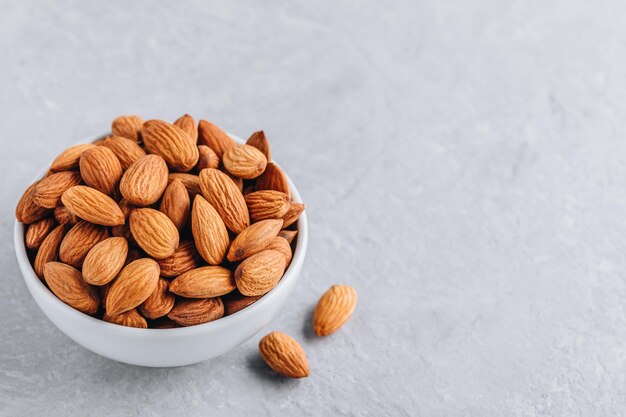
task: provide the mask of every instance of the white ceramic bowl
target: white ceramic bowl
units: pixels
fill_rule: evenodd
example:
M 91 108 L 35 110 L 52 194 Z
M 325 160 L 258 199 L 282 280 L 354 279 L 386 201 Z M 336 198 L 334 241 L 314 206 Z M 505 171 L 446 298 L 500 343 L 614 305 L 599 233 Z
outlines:
M 126 327 L 106 322 L 87 315 L 76 310 L 64 303 L 48 290 L 35 274 L 27 256 L 24 240 L 24 226 L 17 221 L 14 230 L 14 240 L 17 258 L 23 276 L 29 290 L 36 302 L 47 317 L 66 335 L 85 348 L 110 359 L 134 365 L 153 367 L 170 367 L 188 365 L 204 361 L 224 354 L 253 336 L 269 323 L 291 294 L 297 281 L 306 255 L 308 239 L 308 224 L 305 210 L 298 220 L 297 244 L 291 264 L 276 287 L 258 301 L 243 310 L 210 323 L 189 327 L 169 329 L 143 329 Z M 301 197 L 289 178 L 288 179 L 294 201 L 301 202 Z M 243 142 L 238 138 L 232 137 L 239 142 Z M 92 139 L 80 143 L 89 143 Z

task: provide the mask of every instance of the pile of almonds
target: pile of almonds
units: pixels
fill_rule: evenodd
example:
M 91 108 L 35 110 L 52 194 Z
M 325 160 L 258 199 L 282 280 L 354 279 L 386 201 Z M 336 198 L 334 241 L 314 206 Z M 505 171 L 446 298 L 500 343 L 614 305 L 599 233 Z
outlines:
M 262 131 L 254 133 L 245 144 L 237 144 L 219 127 L 202 119 L 197 125 L 191 116 L 184 115 L 172 124 L 159 120 L 143 121 L 139 116 L 120 116 L 112 122 L 112 135 L 94 143 L 71 147 L 57 156 L 44 178 L 31 185 L 24 193 L 16 209 L 16 218 L 27 226 L 24 243 L 30 252 L 34 271 L 58 298 L 79 311 L 113 323 L 134 327 L 168 328 L 206 323 L 236 312 L 252 304 L 278 284 L 292 258 L 292 245 L 297 234 L 297 221 L 304 208 L 303 204 L 292 201 L 285 173 L 272 161 L 268 141 Z

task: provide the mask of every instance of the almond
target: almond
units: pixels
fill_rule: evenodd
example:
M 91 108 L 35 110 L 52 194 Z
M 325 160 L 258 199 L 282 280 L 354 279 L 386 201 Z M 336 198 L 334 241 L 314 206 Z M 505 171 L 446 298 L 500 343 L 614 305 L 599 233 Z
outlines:
M 94 245 L 88 253 L 84 261 L 82 269 L 83 277 L 87 283 L 100 286 L 108 283 L 115 279 L 124 266 L 128 253 L 128 244 L 125 238 L 121 237 L 113 237 L 104 240 Z
M 246 144 L 254 147 L 261 151 L 265 156 L 267 161 L 270 162 L 271 160 L 271 155 L 270 146 L 268 141 L 263 131 L 262 130 L 253 133 L 247 141 Z
M 91 149 L 97 146 L 93 144 L 81 144 L 79 145 L 73 146 L 67 149 L 57 156 L 57 157 L 52 163 L 50 167 L 50 171 L 56 172 L 69 170 L 78 169 L 79 165 L 80 158 L 82 154 L 85 150 Z
M 205 120 L 200 120 L 198 128 L 199 134 L 199 144 L 208 146 L 221 158 L 226 150 L 236 144 L 234 140 L 219 127 Z
M 113 197 L 123 173 L 120 161 L 112 151 L 105 146 L 99 146 L 94 148 L 84 151 L 80 159 L 80 174 L 84 182 L 91 187 Z
M 278 236 L 271 240 L 269 244 L 266 246 L 264 250 L 274 250 L 281 253 L 285 257 L 286 263 L 286 267 L 288 267 L 292 259 L 292 252 L 291 247 L 288 241 L 282 237 Z
M 247 258 L 256 253 L 260 252 L 276 237 L 282 226 L 282 220 L 272 219 L 267 219 L 254 224 L 245 229 L 235 238 L 230 247 L 227 257 L 229 261 L 234 262 Z
M 189 137 L 194 145 L 197 144 L 198 136 L 198 130 L 195 122 L 193 118 L 189 115 L 185 114 L 175 121 L 174 125 L 178 127 L 186 133 Z
M 50 289 L 60 300 L 83 313 L 91 315 L 96 313 L 99 308 L 99 295 L 97 291 L 84 281 L 79 271 L 71 266 L 58 262 L 47 262 L 44 267 L 44 272 L 45 280 Z
M 278 234 L 279 237 L 282 237 L 286 239 L 288 243 L 292 243 L 298 232 L 297 230 L 290 230 L 282 229 Z
M 287 213 L 290 207 L 290 197 L 286 194 L 278 191 L 270 190 L 262 190 L 246 194 L 245 199 L 247 204 L 251 219 L 254 222 L 267 219 L 282 219 Z
M 193 236 L 196 248 L 199 253 L 206 262 L 212 265 L 219 265 L 223 261 L 230 242 L 228 232 L 224 223 L 214 207 L 209 203 L 199 194 L 194 201 L 192 213 L 191 226 Z
M 133 239 L 132 235 L 128 221 L 130 214 L 136 207 L 131 204 L 126 200 L 122 199 L 118 204 L 124 216 L 125 222 L 123 225 L 118 225 L 111 228 L 111 232 L 113 236 L 118 237 L 124 237 L 128 241 L 132 243 Z
M 175 180 L 167 187 L 160 204 L 160 211 L 170 218 L 179 231 L 183 229 L 187 223 L 190 212 L 190 198 L 186 188 L 181 180 Z
M 116 202 L 110 197 L 96 189 L 84 186 L 74 186 L 63 193 L 62 198 L 63 205 L 72 213 L 81 218 L 97 225 L 108 226 L 122 225 L 125 221 L 124 215 Z
M 146 155 L 145 151 L 134 141 L 130 139 L 118 136 L 112 136 L 107 138 L 103 141 L 102 145 L 112 151 L 118 159 L 124 171 L 128 169 L 134 162 Z
M 199 155 L 199 159 L 195 169 L 200 173 L 203 169 L 210 168 L 217 169 L 219 166 L 220 160 L 216 153 L 209 147 L 204 145 L 198 146 Z
M 320 299 L 317 304 L 314 312 L 313 321 L 313 329 L 318 336 L 326 336 L 335 332 L 349 320 L 356 307 L 357 301 L 357 295 L 356 291 L 353 287 L 346 285 L 333 285 Z
M 65 171 L 63 172 L 54 173 L 40 182 L 35 189 L 34 194 L 34 203 L 42 207 L 53 209 L 61 204 L 61 198 L 64 192 L 74 186 L 76 186 L 80 183 L 81 179 L 80 173 L 73 171 Z
M 257 177 L 263 173 L 267 164 L 267 160 L 263 153 L 253 146 L 243 144 L 238 144 L 227 149 L 223 156 L 223 162 L 224 166 L 228 172 L 237 177 L 245 179 L 252 179 Z
M 65 234 L 65 225 L 60 225 L 48 234 L 39 248 L 33 264 L 33 269 L 36 275 L 41 279 L 45 276 L 43 273 L 45 264 L 57 260 L 59 248 Z
M 198 175 L 183 173 L 170 173 L 168 177 L 168 185 L 175 180 L 180 180 L 185 186 L 190 195 L 191 199 L 195 198 L 196 195 L 200 194 L 200 190 L 199 177 Z
M 179 234 L 177 229 L 173 222 L 164 214 L 156 210 L 148 208 L 134 209 L 129 218 L 131 232 L 136 242 L 147 254 L 156 259 L 163 259 L 173 255 L 179 244 Z
M 200 188 L 204 197 L 215 209 L 219 214 L 227 228 L 235 233 L 239 233 L 249 226 L 250 222 L 248 210 L 243 196 L 238 188 L 228 176 L 218 170 L 209 168 L 203 170 L 200 174 Z
M 140 116 L 134 115 L 123 115 L 125 116 L 120 116 L 113 120 L 111 128 L 113 135 L 131 139 L 135 141 L 139 141 L 140 135 L 139 137 L 144 121 Z
M 177 250 L 169 257 L 158 261 L 161 271 L 161 275 L 168 277 L 175 277 L 180 275 L 199 266 L 201 261 L 201 258 L 192 241 L 184 241 L 186 242 L 181 242 Z
M 26 189 L 19 201 L 16 208 L 16 217 L 19 222 L 26 224 L 30 224 L 42 219 L 49 214 L 49 210 L 36 204 L 34 200 L 34 191 L 41 181 L 37 181 Z
M 257 190 L 273 190 L 281 192 L 291 196 L 288 182 L 286 176 L 280 167 L 273 163 L 268 163 L 265 170 L 262 175 L 258 177 L 256 185 Z
M 255 254 L 244 260 L 238 267 L 235 272 L 236 286 L 243 295 L 252 296 L 256 296 L 265 294 L 275 287 L 280 280 L 284 272 L 286 265 L 284 254 L 271 250 L 267 250 Z
M 271 332 L 260 340 L 259 345 L 259 351 L 262 358 L 271 369 L 284 376 L 292 378 L 301 378 L 310 376 L 310 366 L 306 354 L 298 342 L 290 336 L 284 333 L 278 332 Z
M 170 168 L 176 171 L 185 172 L 189 171 L 195 166 L 198 161 L 199 156 L 198 149 L 187 133 L 178 127 L 160 120 L 151 120 L 144 123 L 142 130 L 142 136 L 146 149 L 151 153 L 159 155 L 165 160 Z
M 244 189 L 243 179 L 235 176 L 231 174 L 231 173 L 224 169 L 220 170 L 222 172 L 228 176 L 233 182 L 239 191 L 243 194 L 243 187 Z
M 144 258 L 135 261 L 126 266 L 121 272 L 118 277 L 113 283 L 108 293 L 106 300 L 106 310 L 109 315 L 116 315 L 130 310 L 136 307 L 142 303 L 153 293 L 157 286 L 159 281 L 159 266 L 153 259 Z
M 165 316 L 170 312 L 174 305 L 176 297 L 169 290 L 170 285 L 168 281 L 160 277 L 157 287 L 153 292 L 139 307 L 139 309 L 144 316 L 150 319 L 156 319 Z
M 243 295 L 238 291 L 233 291 L 227 295 L 222 298 L 225 310 L 225 316 L 231 315 L 235 313 L 244 309 L 260 299 L 261 296 L 248 297 Z
M 77 268 L 81 267 L 89 251 L 98 243 L 108 238 L 109 234 L 108 229 L 89 223 L 85 221 L 81 221 L 71 228 L 63 239 L 59 248 L 59 259 L 64 263 Z
M 59 224 L 72 225 L 76 224 L 80 220 L 77 216 L 72 213 L 64 206 L 59 206 L 54 209 L 54 218 Z
M 220 298 L 207 298 L 209 299 L 189 300 L 178 301 L 168 315 L 169 318 L 178 324 L 184 326 L 191 326 L 205 323 L 213 321 L 223 317 L 224 313 L 224 307 Z
M 126 312 L 115 315 L 110 315 L 105 312 L 102 319 L 107 322 L 129 327 L 142 328 L 147 328 L 147 321 L 135 308 Z
M 295 202 L 291 202 L 289 209 L 283 218 L 284 222 L 283 223 L 283 228 L 289 227 L 291 225 L 296 222 L 304 210 L 306 206 L 304 204 Z
M 40 247 L 40 246 L 48 235 L 54 228 L 56 224 L 55 220 L 51 218 L 45 218 L 29 225 L 25 238 L 25 242 L 27 249 L 34 250 Z
M 148 206 L 158 201 L 161 197 L 167 186 L 168 180 L 168 170 L 167 165 L 164 159 L 157 155 L 147 155 L 142 157 L 132 164 L 124 174 L 120 182 L 120 191 L 123 197 L 130 203 L 137 206 Z
M 170 286 L 170 291 L 178 295 L 188 298 L 209 298 L 221 296 L 229 293 L 236 289 L 236 285 L 231 271 L 225 268 L 218 266 L 209 266 L 195 269 L 185 273 L 173 280 Z

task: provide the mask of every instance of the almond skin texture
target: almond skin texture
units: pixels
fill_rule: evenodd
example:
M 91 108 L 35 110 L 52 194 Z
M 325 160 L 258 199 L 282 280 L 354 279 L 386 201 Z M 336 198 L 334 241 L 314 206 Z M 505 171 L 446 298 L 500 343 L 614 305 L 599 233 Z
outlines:
M 257 177 L 263 173 L 267 164 L 267 160 L 265 156 L 261 151 L 254 147 L 249 145 L 242 145 L 238 144 L 227 149 L 223 156 L 223 163 L 225 168 L 234 176 L 245 179 L 252 179 Z
M 145 301 L 154 291 L 158 286 L 160 272 L 158 264 L 153 259 L 144 258 L 135 261 L 126 266 L 121 272 L 118 277 L 113 283 L 106 298 L 106 312 L 110 315 L 117 315 L 130 310 L 136 307 Z
M 224 316 L 224 307 L 220 298 L 207 298 L 209 299 L 189 300 L 185 299 L 185 300 L 178 301 L 167 317 L 182 326 L 191 326 L 205 323 L 219 319 Z
M 34 203 L 42 207 L 52 209 L 60 205 L 61 205 L 61 198 L 64 192 L 69 189 L 80 184 L 81 176 L 79 172 L 73 171 L 67 171 L 55 173 L 46 178 L 39 183 L 34 192 Z
M 262 190 L 247 194 L 245 197 L 249 212 L 252 221 L 255 222 L 267 219 L 282 219 L 287 213 L 290 207 L 290 197 L 284 193 L 272 190 Z
M 276 237 L 282 226 L 282 220 L 270 219 L 261 221 L 250 226 L 241 232 L 232 243 L 229 249 L 227 257 L 229 261 L 234 262 L 239 261 L 248 257 L 265 249 L 270 242 Z
M 59 248 L 65 234 L 65 226 L 60 225 L 50 232 L 41 245 L 37 253 L 33 266 L 34 271 L 41 280 L 44 276 L 43 272 L 45 264 L 57 260 Z
M 198 128 L 199 134 L 199 145 L 205 145 L 211 148 L 218 156 L 221 159 L 225 151 L 236 144 L 234 140 L 220 128 L 214 124 L 204 120 L 200 120 Z
M 180 243 L 178 249 L 169 257 L 158 261 L 161 271 L 161 275 L 165 277 L 175 277 L 198 267 L 202 261 L 192 241 L 185 241 Z
M 279 237 L 282 237 L 286 239 L 289 244 L 291 244 L 295 238 L 297 234 L 297 230 L 286 230 L 282 229 L 278 234 Z
M 260 299 L 261 296 L 248 297 L 243 295 L 238 291 L 234 291 L 221 298 L 224 304 L 225 312 L 225 316 L 231 315 L 235 313 L 244 309 Z
M 147 328 L 147 320 L 135 309 L 133 309 L 128 311 L 114 316 L 110 315 L 105 312 L 102 319 L 107 322 L 129 327 L 142 328 Z
M 205 199 L 213 206 L 220 216 L 228 229 L 237 234 L 250 225 L 248 209 L 243 196 L 241 192 L 230 178 L 225 174 L 215 169 L 205 169 L 200 174 L 200 188 Z
M 185 186 L 192 200 L 196 195 L 200 194 L 200 190 L 199 177 L 198 175 L 183 173 L 170 173 L 168 177 L 168 184 L 176 180 L 180 180 Z
M 137 206 L 148 206 L 158 201 L 161 197 L 167 186 L 168 180 L 168 170 L 167 165 L 164 159 L 157 155 L 147 155 L 142 157 L 132 164 L 124 174 L 120 182 L 120 191 L 123 197 L 130 203 Z
M 50 170 L 54 172 L 73 170 L 78 168 L 81 155 L 85 150 L 92 149 L 97 146 L 93 144 L 81 144 L 69 148 L 64 151 L 55 158 L 51 165 Z
M 111 228 L 111 232 L 113 236 L 118 237 L 124 237 L 130 242 L 134 241 L 132 235 L 128 221 L 130 214 L 136 207 L 131 204 L 126 200 L 122 199 L 118 204 L 124 216 L 126 222 L 122 225 L 115 226 Z
M 209 168 L 218 169 L 220 160 L 216 153 L 210 148 L 204 145 L 198 146 L 199 156 L 198 165 L 197 163 L 196 168 L 197 172 L 200 172 L 204 169 Z
M 150 319 L 156 319 L 165 316 L 170 312 L 174 305 L 176 297 L 169 290 L 169 282 L 160 277 L 157 287 L 153 292 L 139 307 L 140 312 L 146 317 Z
M 59 224 L 72 225 L 76 224 L 80 219 L 72 213 L 64 206 L 60 206 L 54 209 L 54 218 Z
M 278 236 L 271 240 L 269 244 L 266 246 L 264 250 L 274 250 L 280 252 L 285 257 L 286 263 L 286 267 L 288 267 L 292 259 L 292 252 L 291 247 L 288 241 L 282 237 Z
M 81 268 L 88 253 L 95 245 L 109 237 L 109 233 L 107 228 L 101 227 L 84 221 L 80 221 L 68 231 L 59 248 L 59 259 L 65 263 L 76 268 Z
M 128 244 L 125 238 L 121 237 L 113 237 L 102 241 L 95 245 L 88 253 L 84 261 L 82 269 L 83 277 L 87 283 L 99 286 L 104 285 L 115 279 L 124 266 L 128 253 Z
M 98 310 L 100 301 L 98 292 L 84 281 L 80 272 L 76 269 L 62 263 L 56 262 L 49 262 L 44 267 L 44 272 L 45 280 L 51 290 L 61 301 L 82 312 L 90 315 L 95 314 Z
M 139 136 L 144 122 L 142 118 L 136 115 L 123 115 L 125 116 L 120 116 L 113 120 L 111 127 L 113 135 L 131 139 L 135 141 L 139 141 L 140 136 Z
M 46 218 L 34 223 L 29 226 L 25 238 L 25 242 L 27 249 L 34 250 L 40 247 L 44 240 L 47 236 L 54 228 L 57 224 L 53 218 Z
M 160 155 L 171 169 L 175 171 L 184 172 L 190 171 L 198 162 L 199 155 L 197 147 L 186 132 L 174 125 L 158 120 L 150 120 L 143 125 L 142 132 L 142 137 L 146 148 L 150 153 Z
M 247 258 L 239 265 L 235 272 L 236 286 L 243 295 L 250 296 L 257 296 L 265 294 L 275 287 L 282 277 L 286 266 L 285 257 L 279 252 L 271 250 L 267 250 L 258 253 Z
M 310 376 L 310 366 L 306 354 L 298 342 L 290 336 L 284 333 L 278 332 L 272 332 L 261 339 L 259 343 L 259 351 L 262 358 L 271 369 L 284 376 L 292 378 L 303 378 Z
M 272 190 L 279 191 L 291 196 L 288 182 L 286 176 L 280 167 L 273 163 L 268 163 L 265 170 L 262 175 L 258 177 L 256 185 L 257 190 Z
M 357 304 L 357 295 L 356 291 L 353 287 L 345 285 L 334 285 L 321 297 L 316 306 L 313 318 L 313 329 L 318 336 L 326 336 L 332 334 L 345 324 L 350 318 Z
M 118 136 L 114 136 L 107 138 L 103 141 L 102 145 L 112 151 L 118 159 L 121 165 L 123 170 L 127 169 L 135 162 L 142 157 L 146 155 L 145 151 L 134 141 L 130 139 Z
M 188 135 L 191 140 L 192 144 L 197 144 L 198 136 L 198 131 L 197 126 L 193 118 L 189 115 L 185 114 L 175 121 L 174 125 L 178 127 L 182 130 Z
M 160 204 L 160 211 L 170 218 L 179 231 L 183 229 L 187 223 L 190 213 L 190 198 L 186 188 L 180 180 L 175 180 L 166 189 Z
M 224 259 L 230 243 L 228 232 L 224 223 L 215 208 L 200 195 L 197 195 L 194 201 L 192 213 L 191 227 L 196 249 L 205 261 L 211 265 L 220 265 Z
M 147 254 L 156 259 L 164 259 L 172 255 L 178 247 L 179 243 L 179 233 L 173 222 L 164 214 L 156 210 L 147 208 L 133 210 L 129 218 L 131 232 L 136 242 Z
M 116 202 L 110 197 L 96 189 L 84 186 L 75 186 L 64 192 L 62 198 L 63 205 L 72 213 L 80 218 L 95 224 L 105 226 L 123 225 L 125 221 L 124 215 Z
M 283 226 L 284 228 L 288 227 L 297 221 L 300 216 L 305 208 L 305 204 L 295 202 L 291 202 L 289 209 L 283 218 Z
M 263 131 L 258 131 L 253 133 L 247 141 L 246 144 L 254 147 L 261 151 L 265 156 L 267 161 L 270 162 L 272 158 L 271 157 L 271 152 L 269 143 Z
M 236 289 L 235 281 L 230 270 L 219 266 L 208 266 L 206 267 L 198 268 L 187 272 L 172 281 L 170 287 L 170 291 L 178 295 L 188 298 L 209 298 L 221 296 L 229 293 Z
M 37 205 L 34 201 L 34 193 L 36 188 L 41 181 L 37 181 L 26 189 L 26 190 L 19 201 L 16 208 L 16 217 L 19 222 L 26 224 L 31 224 L 45 217 L 49 212 L 49 210 L 43 207 Z
M 109 149 L 103 146 L 99 146 L 84 151 L 80 159 L 80 174 L 86 184 L 112 197 L 116 191 L 123 173 L 121 164 L 116 155 Z

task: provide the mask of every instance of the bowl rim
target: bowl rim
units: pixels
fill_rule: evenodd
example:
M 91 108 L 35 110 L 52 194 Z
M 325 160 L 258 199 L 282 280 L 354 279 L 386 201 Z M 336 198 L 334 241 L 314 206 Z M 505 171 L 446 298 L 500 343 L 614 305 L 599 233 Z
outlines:
M 27 255 L 24 238 L 24 224 L 15 219 L 14 232 L 14 243 L 17 260 L 30 293 L 33 289 L 68 314 L 73 315 L 75 320 L 81 321 L 86 325 L 102 326 L 129 336 L 153 337 L 162 336 L 187 336 L 232 326 L 253 314 L 267 303 L 271 303 L 273 296 L 292 281 L 297 282 L 299 274 L 293 271 L 299 271 L 304 261 L 308 246 L 308 223 L 306 210 L 304 210 L 297 221 L 298 229 L 297 242 L 291 263 L 276 286 L 254 303 L 235 313 L 210 322 L 193 326 L 173 328 L 169 329 L 139 328 L 130 327 L 104 321 L 81 312 L 66 304 L 50 291 L 36 275 Z M 289 176 L 285 173 L 292 196 L 292 200 L 296 202 L 302 202 L 301 196 Z M 109 133 L 78 142 L 77 144 L 92 143 L 111 134 Z M 245 143 L 240 137 L 227 132 L 237 143 Z M 47 169 L 45 169 L 36 176 L 33 182 L 43 177 Z M 271 161 L 280 167 L 280 165 L 273 160 Z M 32 293 L 31 297 L 36 298 Z M 39 306 L 44 311 L 43 307 Z

